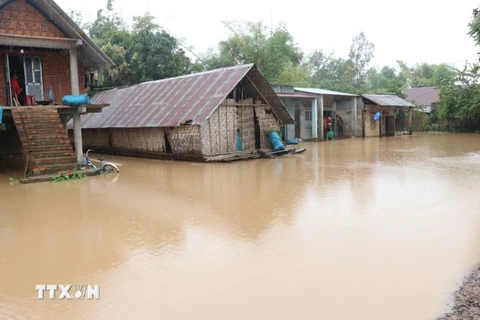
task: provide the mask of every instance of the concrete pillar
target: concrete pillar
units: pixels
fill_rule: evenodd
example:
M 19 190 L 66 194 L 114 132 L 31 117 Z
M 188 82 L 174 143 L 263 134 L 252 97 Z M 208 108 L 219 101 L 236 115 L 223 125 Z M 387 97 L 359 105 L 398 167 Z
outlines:
M 75 47 L 71 47 L 69 50 L 70 58 L 70 65 L 71 83 L 72 95 L 77 95 L 80 93 L 79 86 L 78 62 L 77 57 L 77 51 Z M 73 114 L 74 136 L 75 150 L 78 163 L 83 155 L 83 148 L 81 128 L 81 120 L 80 113 L 78 113 L 78 107 Z
M 409 109 L 409 132 L 410 136 L 412 134 L 413 120 L 413 110 L 411 106 Z
M 312 100 L 312 107 L 311 105 L 312 111 L 312 139 L 314 140 L 318 139 L 318 123 L 317 121 L 318 117 L 318 113 L 317 100 L 318 99 L 314 98 Z
M 352 124 L 352 128 L 353 132 L 352 136 L 354 139 L 356 135 L 357 119 L 357 97 L 353 97 L 352 112 L 352 119 L 353 123 Z
M 324 124 L 324 104 L 323 95 L 320 95 L 319 99 L 320 103 L 320 108 L 319 112 L 320 116 L 320 129 L 321 140 L 323 141 L 325 140 L 324 135 L 324 129 L 325 131 Z

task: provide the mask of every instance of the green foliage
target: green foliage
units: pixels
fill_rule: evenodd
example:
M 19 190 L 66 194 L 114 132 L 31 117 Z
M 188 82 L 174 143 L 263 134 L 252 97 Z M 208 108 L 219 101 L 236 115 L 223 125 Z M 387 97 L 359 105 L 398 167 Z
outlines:
M 338 58 L 332 53 L 326 53 L 321 50 L 315 50 L 308 58 L 306 66 L 311 72 L 310 82 L 312 87 L 322 88 L 332 90 L 356 93 L 363 93 L 367 92 L 368 76 L 367 68 L 374 55 L 375 45 L 367 40 L 365 35 L 362 31 L 358 36 L 354 37 L 351 45 L 348 59 Z
M 376 94 L 393 94 L 397 95 L 401 97 L 403 96 L 402 90 L 406 87 L 406 79 L 402 73 L 398 72 L 392 67 L 385 66 L 379 71 L 374 68 L 368 69 L 369 92 Z
M 286 71 L 299 65 L 303 55 L 295 43 L 293 38 L 284 24 L 280 24 L 276 29 L 270 32 L 263 22 L 252 22 L 240 23 L 233 21 L 229 22 L 224 22 L 225 27 L 229 29 L 230 35 L 227 40 L 220 41 L 218 45 L 219 52 L 216 54 L 211 51 L 203 58 L 209 69 L 240 64 L 255 63 L 264 76 L 271 82 L 278 82 L 278 80 L 285 76 Z
M 354 38 L 352 44 L 350 48 L 349 59 L 352 62 L 354 69 L 353 68 L 354 75 L 353 79 L 355 88 L 358 90 L 363 91 L 367 88 L 367 68 L 370 62 L 374 58 L 375 45 L 367 40 L 366 35 L 362 32 Z
M 94 41 L 114 62 L 114 66 L 98 73 L 98 84 L 103 88 L 107 88 L 166 78 L 229 66 L 254 62 L 267 79 L 272 83 L 292 85 L 298 87 L 312 87 L 354 93 L 393 94 L 404 97 L 402 93 L 403 88 L 425 86 L 444 87 L 452 85 L 460 74 L 464 76 L 463 83 L 473 84 L 478 78 L 478 65 L 462 71 L 456 70 L 445 64 L 434 64 L 422 63 L 409 66 L 404 61 L 397 61 L 397 66 L 385 66 L 378 68 L 368 68 L 375 54 L 375 45 L 367 39 L 363 31 L 353 38 L 348 57 L 338 57 L 333 54 L 317 49 L 304 59 L 304 54 L 300 49 L 284 23 L 280 24 L 272 29 L 261 22 L 224 22 L 224 26 L 230 31 L 227 39 L 219 41 L 217 51 L 211 49 L 199 57 L 160 27 L 150 13 L 134 17 L 132 26 L 128 26 L 115 10 L 115 0 L 107 0 L 105 9 L 98 10 L 95 22 L 84 24 L 80 13 L 71 10 L 70 17 L 82 27 L 87 29 L 90 36 Z M 469 33 L 480 45 L 480 31 L 479 10 L 475 9 L 469 27 Z M 193 62 L 188 58 L 184 49 L 197 57 L 199 61 Z M 472 110 L 465 114 L 474 114 Z
M 20 181 L 20 180 L 10 177 L 9 180 L 9 182 L 15 184 L 15 183 L 19 183 Z
M 302 65 L 296 65 L 298 66 L 293 66 L 285 70 L 277 77 L 276 81 L 281 84 L 287 83 L 295 87 L 311 87 L 311 84 L 309 80 L 310 76 L 310 72 L 306 66 Z
M 480 7 L 478 8 L 473 9 L 472 15 L 472 19 L 468 25 L 469 30 L 468 35 L 473 38 L 476 44 L 476 45 L 480 45 Z
M 86 176 L 86 175 L 77 169 L 73 169 L 73 170 L 60 171 L 56 174 L 51 177 L 52 181 L 56 182 L 63 181 L 67 180 L 80 179 Z
M 106 10 L 99 10 L 95 21 L 89 25 L 89 35 L 98 46 L 111 58 L 115 65 L 99 73 L 99 82 L 102 87 L 110 87 L 130 85 L 142 82 L 168 78 L 186 74 L 202 69 L 198 64 L 193 64 L 180 47 L 176 39 L 163 30 L 155 22 L 155 18 L 148 12 L 142 16 L 134 16 L 131 30 L 113 10 L 114 0 L 108 0 Z
M 451 86 L 443 87 L 440 92 L 439 117 L 443 119 L 473 120 L 480 119 L 480 85 L 472 85 L 467 87 Z

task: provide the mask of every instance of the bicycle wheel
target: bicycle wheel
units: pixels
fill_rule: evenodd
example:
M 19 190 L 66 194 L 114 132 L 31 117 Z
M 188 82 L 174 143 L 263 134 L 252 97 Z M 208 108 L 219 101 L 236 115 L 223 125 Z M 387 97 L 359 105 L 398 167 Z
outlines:
M 119 170 L 115 165 L 109 164 L 105 164 L 103 168 L 103 171 L 107 173 L 118 172 L 119 172 Z

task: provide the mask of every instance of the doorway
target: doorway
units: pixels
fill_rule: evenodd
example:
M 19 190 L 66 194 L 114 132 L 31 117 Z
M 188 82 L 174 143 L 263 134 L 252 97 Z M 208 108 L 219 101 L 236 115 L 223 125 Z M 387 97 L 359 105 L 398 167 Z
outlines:
M 11 84 L 11 80 L 16 74 L 17 80 L 22 90 L 18 95 L 18 100 L 21 105 L 24 101 L 25 95 L 25 77 L 23 60 L 21 56 L 9 56 L 8 53 L 5 57 L 5 68 L 6 72 L 5 73 L 7 88 L 6 87 L 8 105 L 12 106 L 14 105 L 13 100 L 13 94 Z
M 165 148 L 165 152 L 168 153 L 172 153 L 172 148 L 169 137 L 170 133 L 170 129 L 164 129 Z
M 256 149 L 260 149 L 261 148 L 260 129 L 260 125 L 257 116 L 255 108 L 254 109 L 254 125 L 255 143 L 255 147 Z
M 323 131 L 324 136 L 324 140 L 327 140 L 327 125 L 326 127 L 327 121 L 327 119 L 329 116 L 332 120 L 332 130 L 334 133 L 334 137 L 335 135 L 335 128 L 336 124 L 335 119 L 336 112 L 334 111 L 324 111 L 323 114 L 324 121 L 323 126 L 324 133 Z
M 36 101 L 44 101 L 44 96 L 43 73 L 41 60 L 38 57 L 12 56 L 5 54 L 5 73 L 7 88 L 7 100 L 9 105 L 13 105 L 13 103 L 10 78 L 17 74 L 19 84 L 22 90 L 18 96 L 19 104 L 24 104 L 26 95 L 33 95 Z
M 387 116 L 385 117 L 386 129 L 386 135 L 389 136 L 394 136 L 395 134 L 395 117 L 393 116 Z

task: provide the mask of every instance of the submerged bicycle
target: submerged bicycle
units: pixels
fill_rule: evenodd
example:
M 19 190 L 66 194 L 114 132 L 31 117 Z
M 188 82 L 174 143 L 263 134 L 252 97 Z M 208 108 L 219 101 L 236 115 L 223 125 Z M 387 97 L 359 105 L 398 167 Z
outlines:
M 114 164 L 109 162 L 104 162 L 105 157 L 97 158 L 100 162 L 99 167 L 95 166 L 95 164 L 89 159 L 88 155 L 90 151 L 94 152 L 94 150 L 92 149 L 88 149 L 86 153 L 83 160 L 85 162 L 82 164 L 87 165 L 93 167 L 95 170 L 107 173 L 118 172 L 120 172 L 119 171 L 118 167 Z

